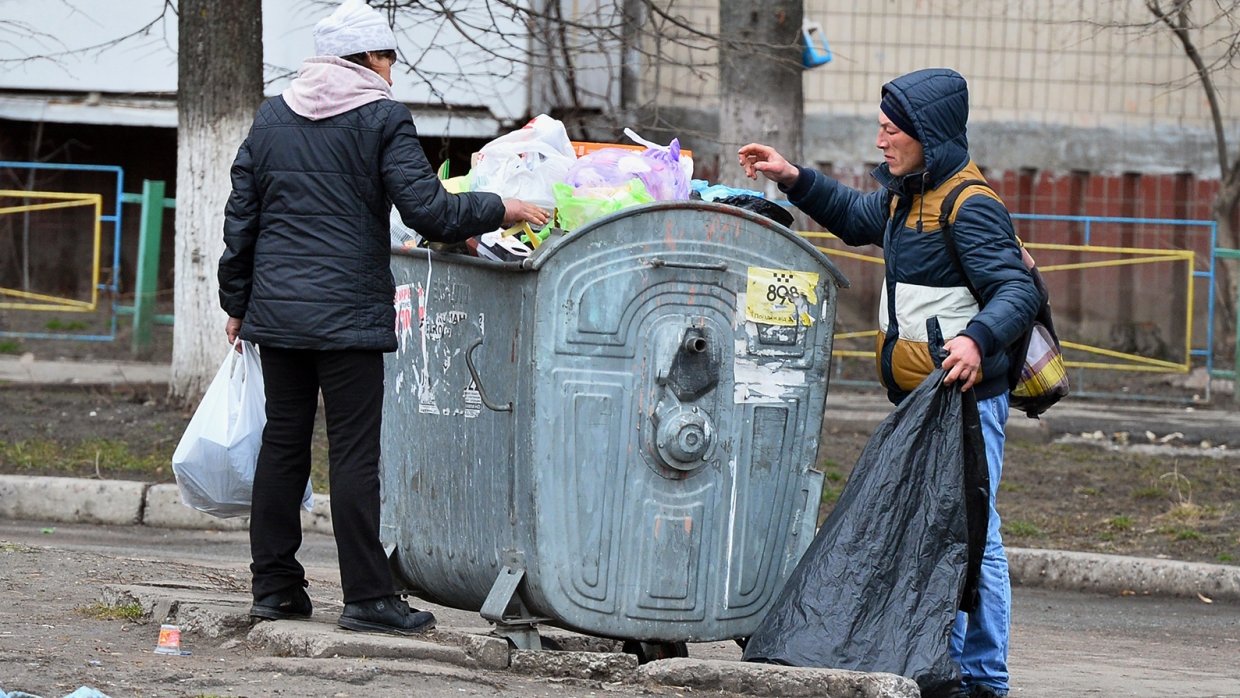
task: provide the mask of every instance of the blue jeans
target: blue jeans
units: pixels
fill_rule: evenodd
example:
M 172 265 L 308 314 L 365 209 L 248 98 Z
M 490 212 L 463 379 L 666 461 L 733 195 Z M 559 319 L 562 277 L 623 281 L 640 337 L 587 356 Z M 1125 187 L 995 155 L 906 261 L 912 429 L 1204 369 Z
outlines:
M 989 527 L 980 574 L 978 607 L 972 614 L 958 613 L 952 633 L 950 647 L 953 659 L 959 664 L 965 685 L 987 685 L 1002 694 L 1008 691 L 1009 676 L 1007 666 L 1011 603 L 1011 591 L 1008 565 L 1000 531 L 1000 518 L 994 505 L 1001 477 L 1006 425 L 1009 408 L 1007 392 L 995 397 L 979 401 L 978 405 L 988 467 L 990 491 Z

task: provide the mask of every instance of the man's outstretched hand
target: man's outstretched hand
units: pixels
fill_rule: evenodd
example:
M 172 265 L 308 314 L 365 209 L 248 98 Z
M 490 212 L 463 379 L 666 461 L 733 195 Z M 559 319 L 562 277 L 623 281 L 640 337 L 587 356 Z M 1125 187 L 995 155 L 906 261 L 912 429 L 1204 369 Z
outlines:
M 763 144 L 751 143 L 742 147 L 738 152 L 739 163 L 749 178 L 755 179 L 758 173 L 781 185 L 790 186 L 796 181 L 799 175 L 799 169 L 790 163 L 772 147 Z

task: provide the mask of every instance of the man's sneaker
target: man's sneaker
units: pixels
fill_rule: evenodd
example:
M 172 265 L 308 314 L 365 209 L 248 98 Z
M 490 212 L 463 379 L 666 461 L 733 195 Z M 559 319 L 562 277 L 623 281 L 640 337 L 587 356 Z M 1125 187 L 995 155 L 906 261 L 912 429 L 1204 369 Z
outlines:
M 312 614 L 312 602 L 302 586 L 293 586 L 266 596 L 254 602 L 248 614 L 253 618 L 276 620 L 309 618 Z
M 981 684 L 976 684 L 971 686 L 968 694 L 969 698 L 1006 698 L 1008 692 L 1000 692 L 992 687 Z
M 389 596 L 346 604 L 337 624 L 346 629 L 365 632 L 374 632 L 399 635 L 414 635 L 423 633 L 435 627 L 436 621 L 432 613 L 410 608 L 406 602 L 394 596 Z

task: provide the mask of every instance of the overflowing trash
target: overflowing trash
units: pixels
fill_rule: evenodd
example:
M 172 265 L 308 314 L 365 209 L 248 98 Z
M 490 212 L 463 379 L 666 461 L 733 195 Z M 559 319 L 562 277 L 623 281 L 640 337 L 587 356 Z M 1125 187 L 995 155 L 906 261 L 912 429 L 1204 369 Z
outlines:
M 656 143 L 627 128 L 622 132 L 631 143 L 595 143 L 571 141 L 562 122 L 542 113 L 521 128 L 502 135 L 483 145 L 472 158 L 469 173 L 449 178 L 446 166 L 440 168 L 439 176 L 447 192 L 484 191 L 529 202 L 554 212 L 551 222 L 543 230 L 529 230 L 527 226 L 493 231 L 454 246 L 450 250 L 496 261 L 518 261 L 531 255 L 552 232 L 570 233 L 595 220 L 630 207 L 654 202 L 698 199 L 724 203 L 760 213 L 789 227 L 793 218 L 786 208 L 765 198 L 762 192 L 728 187 L 693 178 L 692 152 L 682 149 L 676 137 L 666 144 Z M 406 249 L 422 246 L 440 249 L 403 224 L 398 212 L 393 208 L 390 221 L 392 247 Z
M 522 128 L 503 135 L 487 143 L 477 153 L 469 176 L 470 190 L 496 193 L 505 198 L 517 198 L 549 210 L 555 207 L 553 184 L 563 182 L 577 158 L 562 122 L 540 114 Z

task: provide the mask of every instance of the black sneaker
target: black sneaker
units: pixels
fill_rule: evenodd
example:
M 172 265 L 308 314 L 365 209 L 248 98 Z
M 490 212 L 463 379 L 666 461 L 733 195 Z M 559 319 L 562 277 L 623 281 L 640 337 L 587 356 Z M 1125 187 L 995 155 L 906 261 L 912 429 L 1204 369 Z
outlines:
M 958 681 L 954 681 L 940 684 L 922 692 L 923 698 L 970 698 L 969 689 L 964 686 Z
M 312 603 L 305 590 L 299 586 L 293 586 L 266 596 L 254 602 L 248 614 L 253 618 L 276 620 L 309 618 L 312 614 Z
M 338 621 L 339 626 L 349 630 L 400 635 L 415 635 L 423 633 L 435 627 L 436 619 L 432 613 L 410 608 L 406 602 L 394 596 L 389 596 L 352 603 L 347 603 Z
M 971 686 L 968 694 L 969 698 L 1006 698 L 1008 692 L 1001 692 L 989 686 L 981 684 L 976 684 Z

